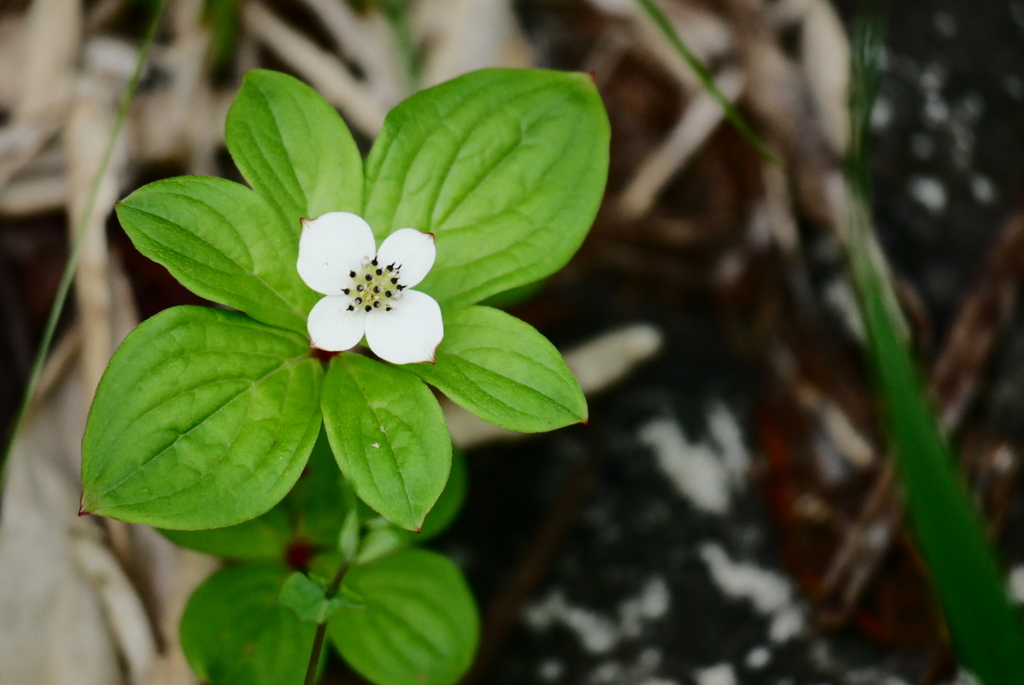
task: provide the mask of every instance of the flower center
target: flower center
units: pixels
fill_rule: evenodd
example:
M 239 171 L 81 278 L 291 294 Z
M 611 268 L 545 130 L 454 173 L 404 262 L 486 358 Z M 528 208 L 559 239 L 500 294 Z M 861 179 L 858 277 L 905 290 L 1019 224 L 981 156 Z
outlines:
M 353 281 L 350 287 L 343 289 L 343 293 L 352 299 L 347 311 L 353 311 L 361 307 L 366 313 L 374 310 L 391 311 L 396 301 L 401 299 L 401 293 L 406 287 L 400 283 L 399 273 L 402 265 L 380 265 L 376 256 L 357 270 L 348 272 Z

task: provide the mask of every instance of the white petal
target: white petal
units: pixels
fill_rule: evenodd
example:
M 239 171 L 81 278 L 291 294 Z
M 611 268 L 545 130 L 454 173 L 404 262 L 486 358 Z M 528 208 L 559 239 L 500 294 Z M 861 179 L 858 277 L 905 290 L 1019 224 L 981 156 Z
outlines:
M 337 296 L 342 294 L 341 290 L 351 283 L 350 271 L 360 268 L 364 259 L 372 259 L 375 251 L 375 240 L 371 229 L 365 220 L 354 214 L 343 212 L 331 212 L 311 220 L 303 219 L 297 267 L 302 280 L 312 289 L 323 294 Z
M 400 301 L 394 302 L 392 311 L 374 310 L 366 316 L 366 332 L 367 342 L 373 352 L 383 359 L 395 364 L 434 362 L 436 349 L 443 337 L 443 325 L 440 307 L 431 296 L 412 290 L 405 290 Z
M 393 233 L 384 240 L 377 254 L 379 265 L 400 265 L 399 282 L 407 287 L 413 287 L 423 280 L 434 264 L 436 255 L 435 235 L 410 228 L 403 228 Z
M 328 296 L 321 299 L 312 309 L 308 318 L 308 330 L 311 341 L 311 347 L 329 351 L 342 351 L 350 349 L 359 343 L 364 334 L 367 315 L 363 309 L 347 310 L 351 304 L 349 298 Z

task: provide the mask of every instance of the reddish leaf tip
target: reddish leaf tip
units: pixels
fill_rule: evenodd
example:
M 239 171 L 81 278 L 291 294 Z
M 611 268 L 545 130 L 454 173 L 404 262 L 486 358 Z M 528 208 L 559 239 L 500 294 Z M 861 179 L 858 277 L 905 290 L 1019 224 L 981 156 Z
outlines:
M 310 347 L 310 355 L 314 358 L 322 362 L 329 362 L 334 357 L 338 356 L 340 353 L 338 352 L 325 350 L 318 348 L 311 344 Z

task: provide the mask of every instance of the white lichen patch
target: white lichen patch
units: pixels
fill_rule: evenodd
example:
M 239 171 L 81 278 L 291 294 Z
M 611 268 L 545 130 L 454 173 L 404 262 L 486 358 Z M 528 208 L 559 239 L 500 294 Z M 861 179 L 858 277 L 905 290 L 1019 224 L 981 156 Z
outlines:
M 1020 564 L 1012 568 L 1008 577 L 1008 588 L 1011 601 L 1017 604 L 1024 605 L 1024 564 Z
M 747 668 L 751 670 L 759 670 L 763 668 L 770 662 L 772 654 L 768 647 L 764 646 L 757 646 L 749 651 L 746 656 L 744 662 Z
M 894 118 L 894 112 L 892 104 L 889 100 L 879 95 L 874 104 L 871 113 L 870 121 L 872 129 L 879 132 L 885 131 L 891 124 Z
M 709 435 L 706 441 L 691 441 L 676 420 L 669 418 L 655 419 L 644 425 L 639 432 L 640 442 L 653 450 L 657 466 L 678 492 L 698 510 L 715 515 L 724 515 L 729 511 L 733 492 L 743 487 L 750 460 L 740 425 L 734 414 L 724 404 L 716 403 L 708 407 L 707 416 Z
M 593 654 L 607 654 L 625 640 L 634 639 L 641 636 L 646 625 L 667 615 L 671 604 L 670 592 L 664 577 L 654 575 L 644 586 L 638 595 L 626 599 L 619 605 L 617 620 L 586 608 L 571 605 L 561 590 L 554 590 L 544 599 L 525 607 L 523 618 L 527 625 L 536 631 L 545 632 L 557 624 L 571 630 L 585 650 Z
M 971 193 L 976 202 L 982 205 L 990 205 L 996 198 L 997 194 L 995 186 L 991 179 L 981 174 L 974 174 L 970 180 L 970 185 Z
M 976 142 L 976 129 L 985 108 L 985 102 L 978 92 L 968 92 L 957 98 L 952 98 L 947 94 L 948 74 L 946 67 L 939 63 L 931 63 L 920 67 L 911 59 L 901 58 L 900 75 L 917 86 L 921 95 L 919 120 L 926 131 L 913 132 L 909 139 L 912 153 L 920 160 L 934 160 L 941 149 L 947 152 L 957 170 L 966 174 L 971 170 Z M 934 15 L 938 31 L 956 31 L 956 20 L 947 12 L 940 12 Z M 1004 88 L 1008 82 L 1004 76 Z
M 922 111 L 922 117 L 925 125 L 935 129 L 949 122 L 951 112 L 948 103 L 935 91 L 929 91 L 926 95 Z
M 729 474 L 733 485 L 738 487 L 744 483 L 750 466 L 750 455 L 744 440 L 743 430 L 736 416 L 727 406 L 720 402 L 715 402 L 710 407 L 707 414 L 707 421 L 711 439 Z
M 735 671 L 732 665 L 727 663 L 722 663 L 709 667 L 697 669 L 693 672 L 694 681 L 699 685 L 736 685 L 737 681 Z
M 654 451 L 657 466 L 678 492 L 697 509 L 710 514 L 725 515 L 730 509 L 730 490 L 729 477 L 723 461 L 707 443 L 691 442 L 674 419 L 665 418 L 652 421 L 641 428 L 639 435 L 640 441 Z
M 619 662 L 607 661 L 597 665 L 590 674 L 586 681 L 591 685 L 615 685 L 623 680 L 623 667 Z
M 846 675 L 844 681 L 845 685 L 909 685 L 904 679 L 876 668 L 862 668 L 850 671 Z
M 751 602 L 758 612 L 766 615 L 780 611 L 791 604 L 793 592 L 790 582 L 779 574 L 747 562 L 738 562 L 730 559 L 722 547 L 716 543 L 705 543 L 699 547 L 699 554 L 706 564 L 712 578 L 726 596 L 736 599 L 743 599 Z
M 954 680 L 950 681 L 948 685 L 982 685 L 979 679 L 970 672 L 962 668 L 958 672 Z
M 561 625 L 573 632 L 584 649 L 593 654 L 602 654 L 610 652 L 620 641 L 618 626 L 611 619 L 584 608 L 570 605 L 561 591 L 555 590 L 546 599 L 528 606 L 524 612 L 524 619 L 531 628 L 538 631 L 546 631 L 555 625 Z
M 944 185 L 938 178 L 919 176 L 915 176 L 908 181 L 908 191 L 912 198 L 934 215 L 939 215 L 944 211 L 947 205 L 947 193 Z
M 590 685 L 679 685 L 677 681 L 668 678 L 660 677 L 657 673 L 660 667 L 662 659 L 662 653 L 656 648 L 647 648 L 640 653 L 634 663 L 630 665 L 612 661 L 606 661 L 597 665 L 585 681 Z
M 804 612 L 799 606 L 789 606 L 772 615 L 768 635 L 773 644 L 783 644 L 803 633 L 806 623 Z
M 805 630 L 806 620 L 803 609 L 794 601 L 794 590 L 789 580 L 782 575 L 747 562 L 733 561 L 721 546 L 715 543 L 705 543 L 699 547 L 699 554 L 707 566 L 710 576 L 725 596 L 750 602 L 758 613 L 769 618 L 769 637 L 774 644 L 781 644 L 801 634 Z
M 640 636 L 646 623 L 663 617 L 668 613 L 671 601 L 669 589 L 665 580 L 658 575 L 650 579 L 638 596 L 626 600 L 619 606 L 619 625 L 622 636 L 626 638 L 632 638 Z
M 543 660 L 538 667 L 537 672 L 538 679 L 543 682 L 554 683 L 561 679 L 565 671 L 565 667 L 562 661 L 553 658 Z
M 946 38 L 950 38 L 955 37 L 958 31 L 958 25 L 956 19 L 951 13 L 944 11 L 938 11 L 933 16 L 933 23 L 936 30 L 939 35 Z
M 865 340 L 865 326 L 856 300 L 856 296 L 848 279 L 845 275 L 838 275 L 825 283 L 822 293 L 824 303 L 840 320 L 849 334 L 856 340 L 861 341 Z

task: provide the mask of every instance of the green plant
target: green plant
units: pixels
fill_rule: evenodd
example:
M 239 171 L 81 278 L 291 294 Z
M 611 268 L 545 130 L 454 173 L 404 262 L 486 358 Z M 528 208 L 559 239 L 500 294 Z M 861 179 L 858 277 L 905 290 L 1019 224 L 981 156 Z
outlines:
M 437 401 L 425 381 L 483 419 L 514 430 L 536 432 L 587 420 L 582 393 L 556 349 L 528 324 L 476 302 L 545 278 L 565 264 L 583 241 L 600 203 L 607 171 L 609 129 L 597 91 L 587 76 L 547 71 L 483 70 L 414 95 L 390 112 L 365 164 L 339 114 L 315 92 L 290 76 L 268 71 L 249 72 L 227 118 L 228 149 L 251 188 L 213 177 L 179 177 L 151 183 L 117 204 L 118 217 L 136 247 L 197 294 L 233 310 L 176 306 L 140 324 L 116 351 L 97 390 L 83 440 L 82 511 L 160 527 L 177 543 L 237 561 L 196 590 L 182 622 L 182 643 L 196 672 L 212 683 L 298 683 L 313 642 L 305 682 L 314 683 L 325 634 L 355 668 L 377 683 L 452 683 L 468 668 L 477 640 L 478 616 L 462 574 L 445 557 L 409 545 L 439 532 L 455 515 L 465 482 Z

